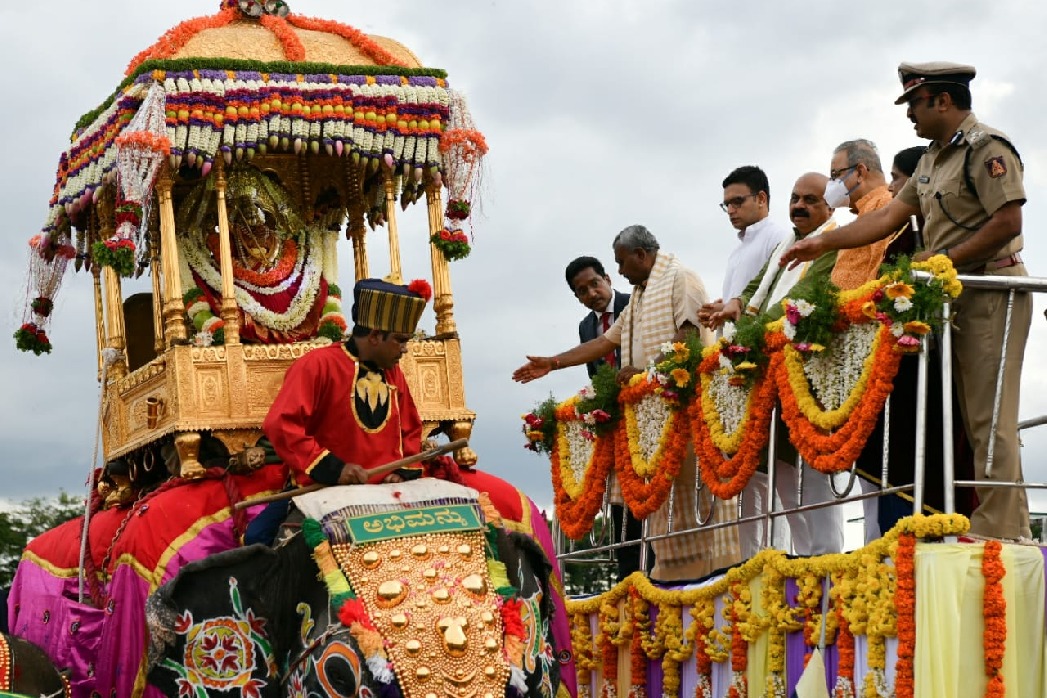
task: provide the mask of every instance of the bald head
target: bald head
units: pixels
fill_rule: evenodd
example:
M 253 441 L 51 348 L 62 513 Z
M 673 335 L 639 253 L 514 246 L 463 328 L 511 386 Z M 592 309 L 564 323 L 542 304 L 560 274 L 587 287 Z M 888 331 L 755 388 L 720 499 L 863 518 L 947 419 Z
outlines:
M 799 177 L 793 187 L 790 200 L 790 219 L 800 235 L 805 236 L 818 228 L 828 220 L 833 211 L 826 203 L 824 197 L 825 187 L 829 180 L 827 176 L 816 172 L 808 172 Z

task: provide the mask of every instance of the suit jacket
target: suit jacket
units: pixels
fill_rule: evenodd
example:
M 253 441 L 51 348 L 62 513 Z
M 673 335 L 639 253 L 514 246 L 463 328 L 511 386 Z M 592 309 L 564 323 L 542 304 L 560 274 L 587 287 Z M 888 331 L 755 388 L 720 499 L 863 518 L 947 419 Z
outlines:
M 579 324 L 579 336 L 582 344 L 602 335 L 603 331 L 599 315 L 592 310 Z M 626 307 L 630 298 L 630 294 L 615 291 L 611 306 L 614 322 Z M 593 377 L 604 360 L 602 358 L 586 364 L 589 377 Z M 620 348 L 615 348 L 615 354 L 616 368 L 620 366 L 621 361 Z

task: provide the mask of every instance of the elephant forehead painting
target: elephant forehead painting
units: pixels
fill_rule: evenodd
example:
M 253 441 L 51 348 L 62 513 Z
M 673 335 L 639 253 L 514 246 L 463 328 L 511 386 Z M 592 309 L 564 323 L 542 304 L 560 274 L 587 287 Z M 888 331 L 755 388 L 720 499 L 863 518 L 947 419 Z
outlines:
M 550 627 L 550 565 L 540 547 L 527 537 L 501 528 L 494 509 L 482 506 L 474 490 L 430 479 L 404 485 L 328 490 L 295 500 L 305 517 L 300 532 L 277 550 L 259 547 L 230 552 L 189 566 L 150 600 L 152 682 L 171 696 L 353 696 L 389 698 L 497 698 L 508 696 L 555 697 L 559 684 L 557 653 Z

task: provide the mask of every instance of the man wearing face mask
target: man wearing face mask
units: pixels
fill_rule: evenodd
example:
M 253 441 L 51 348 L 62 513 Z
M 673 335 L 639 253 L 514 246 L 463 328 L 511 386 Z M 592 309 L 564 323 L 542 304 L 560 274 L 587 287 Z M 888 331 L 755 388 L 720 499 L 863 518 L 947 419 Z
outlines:
M 947 255 L 962 273 L 1002 276 L 1027 276 L 1020 254 L 1022 247 L 1023 164 L 1007 136 L 979 122 L 971 110 L 969 84 L 977 72 L 973 66 L 940 62 L 923 64 L 901 64 L 898 72 L 904 91 L 895 103 L 907 105 L 907 114 L 918 135 L 932 141 L 910 180 L 887 206 L 816 239 L 799 241 L 782 259 L 787 265 L 817 258 L 830 250 L 858 247 L 890 235 L 916 213 L 924 214 L 926 251 L 916 256 L 920 260 L 936 253 Z M 964 425 L 975 452 L 977 479 L 1010 484 L 1023 479 L 1017 429 L 1021 371 L 1033 304 L 1027 292 L 1014 295 L 1010 329 L 1005 333 L 1008 291 L 966 288 L 954 304 L 953 365 Z M 971 515 L 971 533 L 983 536 L 1011 539 L 1030 537 L 1027 496 L 1023 488 L 978 488 L 979 507 Z M 1003 353 L 1002 339 L 1006 336 L 1007 345 L 998 415 L 993 417 L 997 376 Z M 994 448 L 991 473 L 985 473 L 991 442 Z
M 892 199 L 875 145 L 867 140 L 859 139 L 844 142 L 834 150 L 830 171 L 831 179 L 826 188 L 826 203 L 835 208 L 847 207 L 859 216 L 884 207 Z M 879 268 L 883 261 L 886 248 L 892 240 L 892 236 L 864 246 L 840 251 L 831 275 L 832 282 L 842 290 L 854 289 L 878 277 Z
M 743 311 L 750 314 L 766 313 L 775 319 L 783 314 L 780 301 L 787 296 L 802 293 L 813 284 L 829 276 L 838 255 L 831 251 L 812 263 L 789 270 L 779 265 L 779 260 L 795 241 L 821 235 L 837 227 L 832 217 L 833 209 L 827 205 L 824 196 L 829 179 L 821 173 L 803 174 L 795 183 L 790 199 L 790 217 L 794 226 L 794 234 L 782 241 L 760 273 L 753 278 L 739 297 L 731 298 L 721 311 L 708 312 L 707 326 L 717 328 L 727 321 L 737 320 Z M 815 555 L 839 552 L 843 545 L 843 522 L 841 510 L 836 506 L 787 515 L 794 553 L 802 555 Z M 788 433 L 783 421 L 777 423 L 775 491 L 787 509 L 799 506 L 796 489 L 798 476 L 796 451 L 788 442 Z M 743 517 L 765 512 L 767 497 L 767 474 L 756 472 L 742 493 Z M 802 504 L 810 504 L 831 501 L 833 496 L 826 477 L 810 469 L 805 474 Z M 749 558 L 771 543 L 763 538 L 765 531 L 761 521 L 739 525 L 743 557 Z

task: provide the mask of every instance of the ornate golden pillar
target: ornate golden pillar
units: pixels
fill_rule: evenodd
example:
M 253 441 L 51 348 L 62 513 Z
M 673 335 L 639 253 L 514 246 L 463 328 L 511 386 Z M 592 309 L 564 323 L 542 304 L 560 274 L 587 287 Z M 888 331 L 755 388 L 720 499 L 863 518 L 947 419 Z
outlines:
M 385 215 L 389 238 L 389 249 L 390 271 L 388 279 L 391 283 L 402 284 L 403 280 L 401 265 L 401 260 L 396 213 L 396 184 L 392 168 L 384 168 L 383 172 L 385 195 Z
M 128 373 L 126 354 L 126 334 L 123 310 L 122 290 L 120 277 L 112 267 L 106 265 L 102 270 L 103 283 L 105 298 L 106 331 L 106 348 L 118 351 L 118 356 L 108 370 L 109 375 L 116 379 L 121 378 Z M 104 237 L 108 240 L 108 234 Z
M 118 352 L 118 357 L 108 370 L 113 379 L 127 375 L 126 344 L 126 335 L 123 308 L 122 291 L 120 277 L 112 267 L 105 266 L 101 268 L 102 288 L 104 296 L 103 312 L 105 319 L 105 348 L 114 349 Z M 98 240 L 108 240 L 115 233 L 115 193 L 113 187 L 104 187 L 96 205 L 98 220 Z
M 239 333 L 239 319 L 237 305 L 235 300 L 230 231 L 228 212 L 226 202 L 226 188 L 227 182 L 222 161 L 216 160 L 213 175 L 217 177 L 216 187 L 218 222 L 222 301 L 220 314 L 224 324 L 224 344 L 240 344 Z
M 158 356 L 164 351 L 164 331 L 162 311 L 162 302 L 160 239 L 158 224 L 158 215 L 155 207 L 150 217 L 149 229 L 150 263 L 152 290 L 152 302 L 151 306 L 153 319 L 154 337 L 154 351 Z
M 162 316 L 164 327 L 164 341 L 167 347 L 184 342 L 188 336 L 185 321 L 185 310 L 182 296 L 175 218 L 172 195 L 173 177 L 166 162 L 161 168 L 156 187 L 159 205 L 160 226 L 161 272 L 163 280 L 163 304 Z
M 434 308 L 436 315 L 436 335 L 456 334 L 456 325 L 453 315 L 453 299 L 448 262 L 441 250 L 431 243 L 431 254 L 434 294 Z M 430 181 L 426 188 L 426 195 L 430 235 L 438 234 L 443 227 L 443 205 L 440 193 L 440 184 Z

